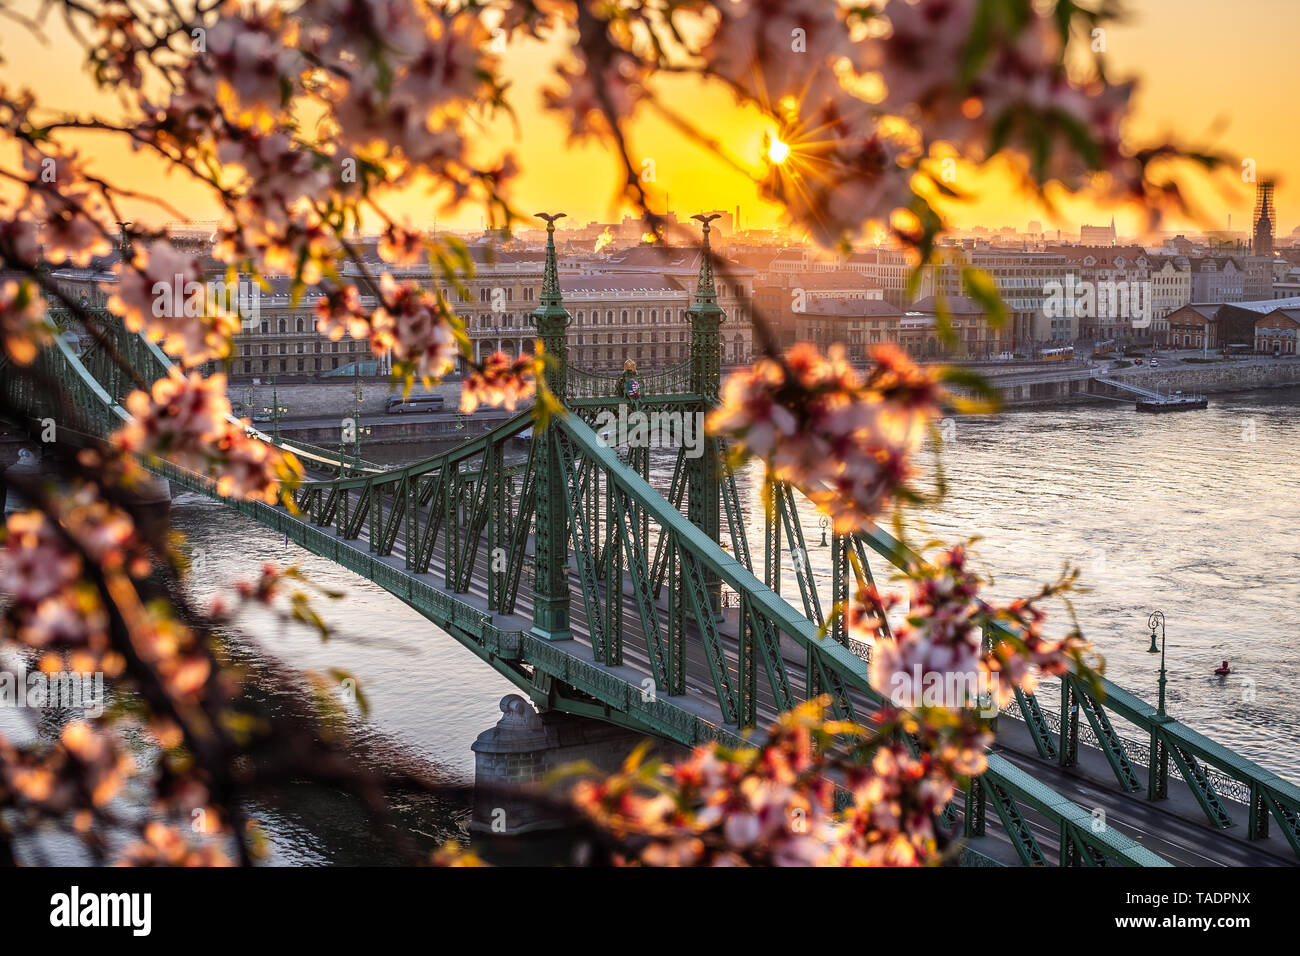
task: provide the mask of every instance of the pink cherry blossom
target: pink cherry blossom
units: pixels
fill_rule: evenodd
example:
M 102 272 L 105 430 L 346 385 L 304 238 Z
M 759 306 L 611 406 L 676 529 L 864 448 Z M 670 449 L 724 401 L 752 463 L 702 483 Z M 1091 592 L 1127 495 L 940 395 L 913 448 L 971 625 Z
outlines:
M 194 257 L 173 247 L 167 240 L 157 240 L 147 247 L 137 250 L 129 266 L 119 263 L 114 270 L 120 279 L 117 284 L 104 286 L 111 294 L 107 304 L 110 311 L 122 317 L 128 329 L 144 334 L 187 365 L 196 365 L 213 358 L 224 357 L 230 353 L 232 337 L 238 329 L 240 319 L 210 297 L 200 262 Z
M 513 360 L 502 352 L 496 352 L 482 360 L 481 368 L 472 370 L 463 383 L 460 402 L 460 411 L 464 414 L 471 414 L 482 404 L 492 406 L 504 406 L 507 410 L 514 411 L 519 402 L 533 396 L 536 388 L 536 359 L 525 354 Z
M 186 377 L 176 366 L 171 368 L 167 377 L 158 380 L 150 393 L 132 392 L 126 404 L 134 419 L 113 436 L 116 444 L 127 453 L 164 460 L 216 480 L 219 495 L 278 501 L 281 480 L 290 477 L 297 464 L 260 440 L 249 437 L 243 424 L 231 419 L 224 374 L 205 379 L 195 372 Z
M 13 512 L 7 518 L 4 545 L 0 552 L 0 590 L 18 602 L 34 605 L 59 592 L 79 578 L 82 567 L 81 560 L 67 545 L 42 513 L 35 511 Z
M 378 356 L 390 349 L 396 362 L 424 379 L 437 379 L 451 371 L 461 350 L 450 322 L 439 306 L 438 300 L 413 282 L 399 283 L 386 272 L 381 278 L 381 293 L 382 307 L 375 312 L 372 321 L 372 349 Z
M 30 282 L 6 281 L 0 288 L 0 338 L 9 357 L 18 365 L 28 365 L 35 359 L 38 348 L 52 341 L 51 327 L 45 320 L 45 303 Z
M 927 422 L 937 413 L 941 394 L 933 373 L 920 369 L 896 348 L 879 346 L 871 352 L 874 364 L 864 381 L 845 360 L 842 348 L 835 347 L 824 357 L 812 345 L 800 344 L 789 350 L 782 364 L 763 358 L 752 370 L 735 373 L 724 384 L 721 407 L 709 417 L 709 429 L 730 439 L 738 454 L 765 459 L 773 480 L 793 483 L 832 518 L 838 531 L 854 530 L 868 524 L 901 492 L 911 474 L 910 458 L 920 445 Z
M 244 11 L 236 14 L 228 10 L 206 31 L 205 50 L 195 61 L 189 77 L 193 89 L 214 96 L 222 91 L 232 96 L 240 109 L 279 113 L 286 87 L 291 89 L 306 65 L 306 59 L 286 41 L 284 15 L 274 7 L 264 12 Z

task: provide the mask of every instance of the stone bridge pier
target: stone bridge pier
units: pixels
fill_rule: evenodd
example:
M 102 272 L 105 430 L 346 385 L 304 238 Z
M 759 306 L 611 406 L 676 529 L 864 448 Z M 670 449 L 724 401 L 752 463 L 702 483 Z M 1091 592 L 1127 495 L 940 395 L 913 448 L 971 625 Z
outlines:
M 528 793 L 564 794 L 567 783 L 543 789 L 542 780 L 558 768 L 586 762 L 604 771 L 615 771 L 645 736 L 599 720 L 553 711 L 539 714 L 524 697 L 511 693 L 500 701 L 502 716 L 496 725 L 480 734 L 471 747 L 475 754 L 475 793 L 471 832 L 499 835 L 516 835 L 562 827 L 565 822 L 528 797 Z M 656 746 L 662 748 L 672 746 L 658 741 Z

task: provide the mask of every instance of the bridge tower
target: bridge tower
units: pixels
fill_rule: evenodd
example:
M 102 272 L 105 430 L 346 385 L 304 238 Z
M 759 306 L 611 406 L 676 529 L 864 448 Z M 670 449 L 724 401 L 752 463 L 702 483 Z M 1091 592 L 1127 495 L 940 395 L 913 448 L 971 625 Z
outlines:
M 554 429 L 548 428 L 535 435 L 536 475 L 536 502 L 533 633 L 547 640 L 571 640 L 569 607 L 570 591 L 568 576 L 568 535 L 563 465 Z M 567 367 L 567 328 L 573 320 L 562 304 L 554 239 L 555 221 L 565 215 L 540 213 L 536 217 L 547 221 L 547 243 L 543 282 L 538 306 L 531 315 L 531 321 L 537 328 L 546 359 L 545 381 L 552 394 L 563 401 L 566 391 Z
M 718 406 L 720 398 L 720 326 L 726 317 L 717 300 L 710 243 L 710 222 L 721 214 L 696 215 L 692 217 L 702 223 L 701 260 L 696 290 L 691 308 L 687 312 L 691 327 L 690 360 L 690 390 L 701 398 L 701 412 L 705 414 Z M 687 460 L 688 519 L 716 542 L 720 541 L 721 452 L 717 440 L 706 437 L 701 457 Z M 720 612 L 720 584 L 715 577 L 709 576 L 707 587 L 714 610 Z

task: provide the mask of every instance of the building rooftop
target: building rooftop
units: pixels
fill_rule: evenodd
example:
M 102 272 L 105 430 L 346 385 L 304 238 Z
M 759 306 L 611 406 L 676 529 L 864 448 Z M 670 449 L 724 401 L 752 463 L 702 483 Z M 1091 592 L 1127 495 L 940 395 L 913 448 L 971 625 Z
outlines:
M 856 271 L 845 269 L 774 274 L 765 279 L 765 284 L 783 289 L 799 287 L 811 292 L 820 289 L 839 289 L 854 290 L 881 289 L 881 284 L 875 279 Z
M 845 298 L 826 296 L 809 296 L 803 314 L 808 315 L 852 318 L 856 317 L 863 318 L 898 317 L 904 313 L 901 309 L 884 300 L 878 299 Z
M 562 294 L 603 293 L 646 291 L 661 292 L 675 296 L 680 295 L 688 291 L 683 285 L 672 278 L 661 273 L 599 273 L 579 276 L 560 276 L 560 283 Z
M 1140 258 L 1147 258 L 1146 250 L 1140 246 L 1058 246 L 1054 245 L 1049 247 L 1049 251 L 1063 255 L 1068 263 L 1081 263 L 1091 258 L 1096 266 L 1112 266 L 1121 268 L 1134 263 Z
M 1214 319 L 1218 312 L 1225 303 L 1188 303 L 1181 307 L 1178 311 L 1185 309 L 1190 309 L 1196 312 L 1208 320 Z
M 605 268 L 620 271 L 633 269 L 698 274 L 700 263 L 700 249 L 694 246 L 682 247 L 646 243 L 613 253 L 606 262 Z M 720 256 L 715 251 L 715 275 L 750 275 L 755 270 Z
M 949 314 L 958 315 L 971 315 L 984 314 L 985 310 L 983 306 L 975 300 L 964 296 L 948 296 L 943 299 L 944 306 Z M 908 315 L 937 315 L 939 310 L 934 296 L 928 296 L 918 300 L 909 307 Z
M 1227 303 L 1222 303 L 1218 305 L 1229 305 L 1235 308 L 1256 312 L 1263 314 L 1277 310 L 1287 311 L 1293 309 L 1300 309 L 1300 297 L 1288 297 L 1290 298 L 1257 300 Z

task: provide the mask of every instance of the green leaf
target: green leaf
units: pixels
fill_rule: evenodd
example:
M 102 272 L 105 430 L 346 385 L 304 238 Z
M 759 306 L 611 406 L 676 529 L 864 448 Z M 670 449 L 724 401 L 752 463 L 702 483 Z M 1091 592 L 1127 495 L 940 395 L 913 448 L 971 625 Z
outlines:
M 960 344 L 952 325 L 951 313 L 947 305 L 946 298 L 941 295 L 935 295 L 934 300 L 936 319 L 936 331 L 940 340 L 947 349 L 954 349 Z
M 989 323 L 992 328 L 999 329 L 1005 326 L 1009 318 L 1009 313 L 998 291 L 996 284 L 989 274 L 981 269 L 966 265 L 962 272 L 963 287 L 967 295 L 981 305 L 989 319 Z
M 1001 396 L 988 379 L 972 370 L 955 366 L 947 366 L 940 371 L 940 382 L 966 389 L 974 393 L 975 398 L 953 395 L 949 396 L 949 404 L 958 412 L 970 414 L 988 414 L 998 411 L 1001 406 Z

